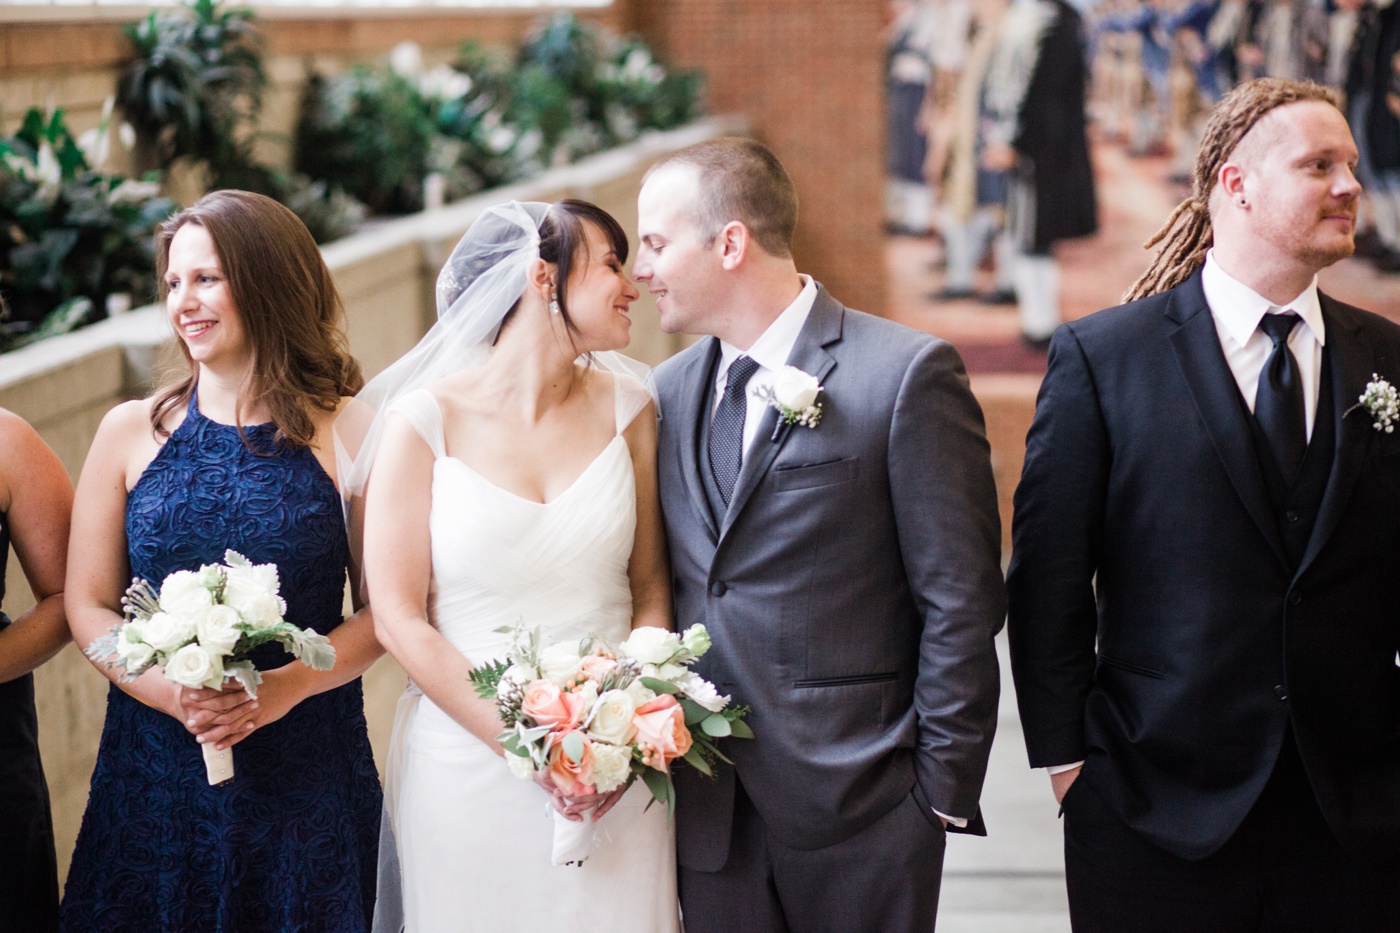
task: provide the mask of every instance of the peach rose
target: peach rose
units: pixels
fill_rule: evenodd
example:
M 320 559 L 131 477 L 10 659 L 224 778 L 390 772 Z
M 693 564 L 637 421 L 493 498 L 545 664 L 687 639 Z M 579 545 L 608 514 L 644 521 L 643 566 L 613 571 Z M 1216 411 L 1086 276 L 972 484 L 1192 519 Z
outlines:
M 562 741 L 555 746 L 551 753 L 549 773 L 556 787 L 566 796 L 585 796 L 593 794 L 592 774 L 594 763 L 594 756 L 592 744 L 582 733 L 578 734 L 583 743 L 583 751 L 578 762 L 573 762 L 563 750 Z
M 539 725 L 548 726 L 556 730 L 568 730 L 577 725 L 584 710 L 584 703 L 582 698 L 574 694 L 562 691 L 558 685 L 548 680 L 541 679 L 533 682 L 526 688 L 522 704 L 522 711 Z
M 664 694 L 638 708 L 633 718 L 633 723 L 637 730 L 636 739 L 639 745 L 650 746 L 651 752 L 644 748 L 644 761 L 660 771 L 667 771 L 669 761 L 685 755 L 692 746 L 692 737 L 684 722 L 684 712 L 674 696 Z
M 586 657 L 582 660 L 582 671 L 588 678 L 599 682 L 618 665 L 615 659 L 594 654 Z

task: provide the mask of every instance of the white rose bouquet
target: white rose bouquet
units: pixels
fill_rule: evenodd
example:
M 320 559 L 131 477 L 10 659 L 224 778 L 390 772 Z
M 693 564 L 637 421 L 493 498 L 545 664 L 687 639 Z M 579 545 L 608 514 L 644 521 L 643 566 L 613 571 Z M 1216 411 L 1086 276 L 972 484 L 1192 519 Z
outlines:
M 135 578 L 122 599 L 125 621 L 94 642 L 85 653 L 94 660 L 124 667 L 127 681 L 158 665 L 169 680 L 186 687 L 216 689 L 235 679 L 254 699 L 262 677 L 249 657 L 254 648 L 275 642 L 315 670 L 330 670 L 336 654 L 325 635 L 287 623 L 275 564 L 254 565 L 236 551 L 226 550 L 223 564 L 204 565 L 196 571 L 176 571 L 167 576 L 158 592 L 145 579 Z M 210 785 L 223 783 L 233 778 L 232 748 L 217 752 L 211 743 L 202 746 Z
M 471 676 L 480 695 L 494 700 L 507 731 L 498 736 L 513 774 L 528 781 L 545 772 L 566 795 L 608 794 L 641 777 L 655 800 L 674 812 L 674 788 L 669 770 L 678 759 L 710 775 L 715 759 L 727 760 L 714 743 L 720 737 L 753 738 L 753 733 L 743 720 L 748 709 L 729 706 L 730 697 L 719 695 L 714 686 L 688 668 L 711 647 L 705 626 L 696 624 L 680 635 L 655 627 L 638 627 L 615 649 L 593 636 L 540 648 L 538 630 L 528 631 L 519 624 L 498 630 L 513 635 L 507 659 L 476 667 Z M 555 864 L 582 859 L 561 856 L 560 831 L 568 832 L 568 826 L 556 823 Z

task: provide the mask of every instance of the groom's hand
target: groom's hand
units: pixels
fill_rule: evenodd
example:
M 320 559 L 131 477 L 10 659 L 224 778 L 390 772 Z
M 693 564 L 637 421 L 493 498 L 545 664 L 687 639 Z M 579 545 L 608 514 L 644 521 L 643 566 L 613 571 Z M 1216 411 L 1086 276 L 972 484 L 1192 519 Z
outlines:
M 1061 804 L 1068 790 L 1077 778 L 1082 770 L 1082 765 L 1069 770 L 1049 775 L 1057 804 Z

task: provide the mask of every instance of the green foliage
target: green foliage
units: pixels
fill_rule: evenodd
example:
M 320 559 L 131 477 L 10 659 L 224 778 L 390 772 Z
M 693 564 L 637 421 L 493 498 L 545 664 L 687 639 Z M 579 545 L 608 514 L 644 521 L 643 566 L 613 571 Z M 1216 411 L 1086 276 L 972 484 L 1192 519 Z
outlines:
M 375 70 L 359 65 L 338 78 L 328 79 L 313 75 L 308 80 L 296 136 L 296 170 L 316 179 L 334 180 L 377 213 L 404 213 L 422 208 L 422 189 L 435 129 L 421 92 L 412 81 L 388 69 Z
M 155 185 L 125 180 L 93 171 L 67 128 L 61 110 L 46 119 L 38 109 L 29 110 L 18 133 L 0 139 L 0 290 L 7 314 L 0 324 L 0 349 L 10 349 L 44 336 L 66 332 L 105 315 L 106 299 L 112 294 L 128 292 L 139 302 L 155 294 L 152 233 L 174 209 L 174 203 L 158 196 Z
M 241 132 L 256 121 L 267 80 L 262 64 L 261 40 L 252 23 L 253 15 L 249 10 L 226 10 L 220 0 L 191 0 L 185 7 L 154 12 L 125 31 L 137 54 L 118 80 L 117 100 L 122 112 L 137 134 L 139 150 L 150 164 L 141 168 L 166 168 L 179 157 L 207 160 L 215 178 L 251 163 L 251 147 Z
M 474 686 L 479 697 L 486 699 L 492 699 L 496 697 L 501 676 L 509 668 L 509 663 L 504 660 L 497 660 L 475 666 L 469 674 L 469 679 Z

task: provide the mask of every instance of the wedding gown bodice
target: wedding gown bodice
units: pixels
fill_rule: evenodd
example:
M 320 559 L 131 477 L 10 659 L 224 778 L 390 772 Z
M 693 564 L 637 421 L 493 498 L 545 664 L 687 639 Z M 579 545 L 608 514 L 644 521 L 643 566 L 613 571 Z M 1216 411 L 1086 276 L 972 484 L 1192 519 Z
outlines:
M 429 599 L 430 622 L 475 665 L 504 657 L 510 636 L 496 630 L 518 621 L 541 628 L 541 645 L 593 633 L 615 644 L 626 637 L 631 625 L 631 593 L 627 573 L 636 522 L 635 482 L 628 444 L 619 432 L 568 487 L 545 504 L 527 499 L 494 484 L 444 449 L 441 411 L 431 393 L 422 390 L 405 396 L 394 408 L 408 418 L 434 452 L 430 522 L 432 570 Z M 637 399 L 619 389 L 619 430 L 635 415 Z

